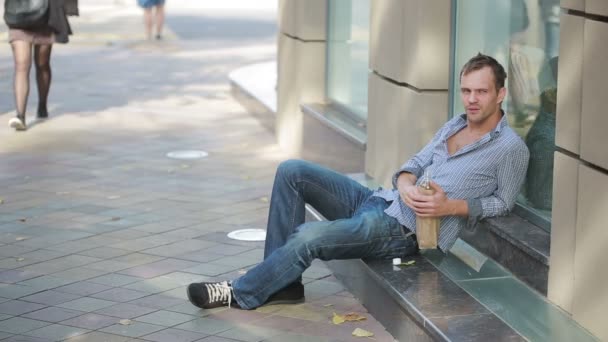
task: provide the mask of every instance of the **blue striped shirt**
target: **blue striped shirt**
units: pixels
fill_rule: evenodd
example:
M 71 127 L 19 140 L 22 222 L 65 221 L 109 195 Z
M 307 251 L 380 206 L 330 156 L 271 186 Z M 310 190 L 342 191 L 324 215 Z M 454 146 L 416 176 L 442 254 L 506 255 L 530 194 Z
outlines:
M 438 245 L 441 250 L 448 251 L 454 243 L 463 227 L 476 224 L 481 218 L 504 215 L 512 208 L 524 180 L 529 158 L 529 152 L 523 140 L 510 128 L 505 114 L 495 128 L 477 141 L 462 148 L 450 156 L 446 140 L 468 125 L 465 113 L 448 121 L 435 135 L 431 142 L 399 169 L 393 177 L 393 190 L 379 189 L 373 194 L 392 203 L 384 212 L 415 233 L 416 225 L 416 216 L 413 210 L 405 205 L 396 189 L 396 181 L 400 173 L 409 172 L 418 177 L 418 183 L 425 169 L 429 169 L 431 177 L 445 192 L 448 198 L 467 200 L 470 217 L 446 216 L 441 219 Z

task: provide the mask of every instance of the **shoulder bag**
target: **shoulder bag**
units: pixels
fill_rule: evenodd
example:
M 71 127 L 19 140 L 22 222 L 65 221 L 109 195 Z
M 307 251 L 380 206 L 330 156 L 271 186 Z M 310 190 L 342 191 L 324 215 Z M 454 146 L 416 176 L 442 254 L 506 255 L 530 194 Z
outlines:
M 29 30 L 41 28 L 46 26 L 48 22 L 48 16 L 49 0 L 5 0 L 4 7 L 4 19 L 6 23 L 10 28 L 25 29 Z

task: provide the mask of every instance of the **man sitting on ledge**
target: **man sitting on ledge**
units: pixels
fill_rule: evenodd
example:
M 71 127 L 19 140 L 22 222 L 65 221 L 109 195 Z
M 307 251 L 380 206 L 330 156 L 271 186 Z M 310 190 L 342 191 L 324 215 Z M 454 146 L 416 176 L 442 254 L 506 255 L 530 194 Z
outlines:
M 503 67 L 492 57 L 479 54 L 465 64 L 460 74 L 460 92 L 466 113 L 449 120 L 435 135 L 431 142 L 399 169 L 393 176 L 393 190 L 372 190 L 343 175 L 305 161 L 290 160 L 282 163 L 277 169 L 271 197 L 263 261 L 233 281 L 191 283 L 187 290 L 189 300 L 198 307 L 207 309 L 222 306 L 252 309 L 265 304 L 295 303 L 304 302 L 304 288 L 301 275 L 317 257 L 322 260 L 363 258 L 390 258 L 407 256 L 418 252 L 415 230 L 416 216 L 441 218 L 438 246 L 444 252 L 450 249 L 464 226 L 474 224 L 482 218 L 505 214 L 512 208 L 525 176 L 529 155 L 526 145 L 509 126 L 501 105 L 506 93 L 504 85 L 506 74 Z M 417 182 L 427 168 L 432 175 L 435 195 L 424 195 L 418 191 Z M 305 223 L 305 203 L 311 205 L 329 221 Z

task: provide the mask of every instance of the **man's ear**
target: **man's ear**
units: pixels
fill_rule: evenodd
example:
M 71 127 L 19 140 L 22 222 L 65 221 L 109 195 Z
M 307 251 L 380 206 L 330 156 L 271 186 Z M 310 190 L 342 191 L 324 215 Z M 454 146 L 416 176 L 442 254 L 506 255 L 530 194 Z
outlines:
M 502 103 L 506 96 L 507 92 L 506 87 L 501 87 L 503 88 L 499 89 L 497 99 L 497 103 Z

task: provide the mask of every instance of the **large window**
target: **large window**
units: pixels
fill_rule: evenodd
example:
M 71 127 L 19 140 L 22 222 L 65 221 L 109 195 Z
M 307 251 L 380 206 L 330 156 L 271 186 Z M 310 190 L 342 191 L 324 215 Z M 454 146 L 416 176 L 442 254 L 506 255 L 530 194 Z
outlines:
M 544 226 L 548 229 L 551 215 L 553 172 L 553 154 L 555 147 L 555 122 L 559 29 L 559 0 L 456 0 L 456 24 L 455 37 L 453 115 L 464 112 L 457 93 L 460 67 L 471 57 L 480 52 L 493 56 L 507 68 L 508 76 L 507 83 L 508 97 L 502 107 L 507 112 L 510 124 L 525 141 L 530 151 L 530 161 L 525 183 L 518 200 L 518 209 L 528 214 L 538 222 L 545 222 Z
M 328 11 L 328 36 L 327 59 L 327 98 L 333 103 L 345 109 L 357 119 L 366 122 L 367 112 L 369 33 L 370 0 L 330 0 Z

